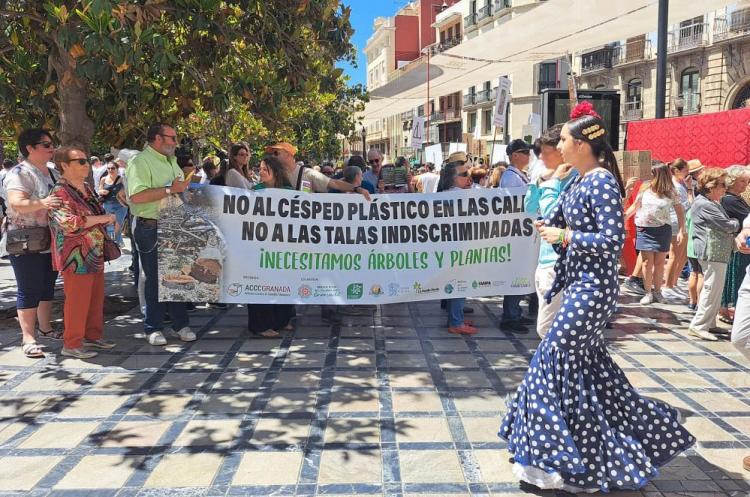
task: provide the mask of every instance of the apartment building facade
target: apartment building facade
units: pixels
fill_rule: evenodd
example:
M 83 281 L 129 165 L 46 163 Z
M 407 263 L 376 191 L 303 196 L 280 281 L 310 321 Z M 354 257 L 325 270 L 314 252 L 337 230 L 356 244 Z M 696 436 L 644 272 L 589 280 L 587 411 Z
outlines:
M 540 91 L 546 88 L 567 88 L 567 74 L 571 68 L 567 58 L 563 57 L 537 63 L 531 62 L 510 74 L 499 74 L 491 80 L 482 80 L 460 92 L 446 95 L 430 95 L 430 99 L 412 111 L 402 113 L 394 123 L 393 116 L 371 126 L 375 131 L 379 127 L 391 130 L 388 151 L 391 156 L 402 155 L 409 157 L 419 157 L 419 151 L 409 148 L 409 139 L 415 116 L 425 116 L 429 125 L 428 144 L 442 143 L 446 150 L 449 142 L 466 142 L 471 152 L 478 155 L 488 155 L 494 141 L 498 144 L 506 143 L 510 139 L 528 136 L 531 132 L 528 116 L 541 113 Z M 494 29 L 502 29 L 503 24 L 515 17 L 531 11 L 545 0 L 458 0 L 451 6 L 445 5 L 435 17 L 432 27 L 434 31 L 434 42 L 428 49 L 433 56 L 468 40 L 478 37 Z M 492 124 L 499 76 L 508 76 L 512 82 L 512 97 L 506 119 L 506 128 L 495 133 Z M 413 63 L 396 70 L 391 76 L 390 81 L 410 70 Z M 380 148 L 377 141 L 367 139 L 368 148 Z M 427 55 L 422 55 L 422 62 Z
M 673 117 L 733 109 L 747 106 L 750 99 L 750 2 L 739 2 L 723 9 L 690 19 L 685 19 L 669 29 L 667 44 L 667 77 L 665 117 Z M 621 96 L 621 142 L 626 139 L 625 132 L 628 122 L 656 117 L 656 53 L 657 39 L 655 31 L 624 40 L 616 40 L 602 47 L 596 47 L 577 55 L 574 66 L 582 89 L 619 89 Z

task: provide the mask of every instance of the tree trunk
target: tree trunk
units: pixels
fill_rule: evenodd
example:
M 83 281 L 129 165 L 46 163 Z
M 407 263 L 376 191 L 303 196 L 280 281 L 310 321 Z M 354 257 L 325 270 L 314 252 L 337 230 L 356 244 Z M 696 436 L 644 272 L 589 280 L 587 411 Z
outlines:
M 75 74 L 75 59 L 68 53 L 58 47 L 54 56 L 50 60 L 58 78 L 57 88 L 60 128 L 56 134 L 62 145 L 79 147 L 89 155 L 91 144 L 95 129 L 94 123 L 87 114 L 88 82 Z

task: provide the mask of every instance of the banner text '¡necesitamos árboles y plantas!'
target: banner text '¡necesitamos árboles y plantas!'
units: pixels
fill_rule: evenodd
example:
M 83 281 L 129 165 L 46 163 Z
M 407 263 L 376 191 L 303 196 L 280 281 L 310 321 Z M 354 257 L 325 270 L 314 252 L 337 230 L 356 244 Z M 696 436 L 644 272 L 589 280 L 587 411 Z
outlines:
M 299 219 L 340 221 L 345 219 L 350 221 L 416 219 L 477 216 L 510 214 L 523 212 L 524 195 L 511 196 L 447 199 L 394 201 L 379 202 L 377 198 L 371 202 L 351 203 L 345 204 L 328 201 L 320 201 L 307 198 L 275 198 L 263 196 L 230 195 L 224 195 L 223 214 L 232 214 Z
M 263 222 L 242 221 L 242 240 L 247 241 L 290 243 L 319 244 L 323 242 L 333 245 L 368 245 L 455 242 L 482 240 L 510 237 L 532 236 L 534 229 L 533 220 L 529 218 L 523 219 L 506 219 L 490 221 L 464 222 L 433 224 L 383 226 L 342 226 L 298 225 L 277 223 L 271 226 Z

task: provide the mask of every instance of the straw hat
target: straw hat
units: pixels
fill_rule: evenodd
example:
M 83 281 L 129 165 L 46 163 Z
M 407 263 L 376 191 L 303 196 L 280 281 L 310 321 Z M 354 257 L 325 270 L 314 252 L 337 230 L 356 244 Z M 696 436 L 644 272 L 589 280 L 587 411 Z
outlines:
M 702 163 L 697 159 L 692 159 L 694 160 L 690 160 L 687 162 L 689 169 L 689 174 L 691 174 L 695 173 L 704 169 L 704 167 Z

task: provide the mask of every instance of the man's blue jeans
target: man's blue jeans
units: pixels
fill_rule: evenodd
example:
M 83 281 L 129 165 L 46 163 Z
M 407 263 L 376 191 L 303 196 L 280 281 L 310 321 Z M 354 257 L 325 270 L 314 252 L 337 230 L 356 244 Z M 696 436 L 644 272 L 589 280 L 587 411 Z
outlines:
M 501 322 L 507 323 L 519 321 L 522 316 L 522 311 L 520 303 L 523 299 L 523 295 L 505 295 L 503 298 L 503 314 L 501 320 Z
M 458 298 L 454 299 L 447 299 L 447 307 L 449 318 L 449 327 L 461 326 L 464 322 L 464 310 L 465 298 Z
M 147 334 L 162 330 L 165 311 L 169 310 L 173 330 L 178 331 L 189 325 L 189 321 L 186 303 L 178 302 L 158 302 L 158 274 L 157 229 L 156 225 L 146 224 L 135 218 L 134 239 L 137 246 L 141 265 L 144 275 L 145 310 L 144 329 Z

